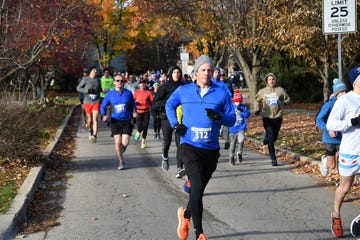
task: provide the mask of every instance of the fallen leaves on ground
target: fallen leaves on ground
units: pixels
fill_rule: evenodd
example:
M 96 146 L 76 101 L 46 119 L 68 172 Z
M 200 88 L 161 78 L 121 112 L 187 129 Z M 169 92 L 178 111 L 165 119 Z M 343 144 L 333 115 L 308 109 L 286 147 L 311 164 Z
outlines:
M 31 233 L 46 231 L 59 224 L 57 220 L 62 209 L 63 209 L 62 204 L 64 200 L 64 194 L 67 187 L 68 178 L 71 177 L 68 172 L 70 167 L 69 164 L 73 156 L 73 152 L 75 148 L 77 128 L 80 120 L 81 112 L 80 107 L 77 107 L 72 115 L 51 156 L 38 190 L 34 193 L 34 200 L 29 203 L 27 211 L 27 221 L 22 226 L 19 235 L 25 236 Z
M 297 104 L 290 107 L 295 110 L 289 110 L 284 113 L 282 126 L 280 131 L 278 140 L 276 143 L 276 147 L 285 151 L 277 151 L 277 157 L 291 166 L 291 171 L 297 174 L 305 174 L 313 177 L 317 179 L 319 184 L 330 189 L 335 190 L 340 178 L 339 174 L 332 172 L 325 179 L 321 176 L 319 168 L 320 159 L 324 152 L 324 147 L 321 141 L 321 131 L 316 128 L 314 123 L 315 115 L 321 105 L 319 104 L 315 106 L 310 104 Z M 257 116 L 251 116 L 248 120 L 248 128 L 245 134 L 250 138 L 245 141 L 245 146 L 263 154 L 268 155 L 267 147 L 261 144 L 263 136 L 264 130 L 261 117 Z M 360 198 L 359 194 L 360 186 L 360 181 L 357 177 L 347 197 L 353 203 L 360 204 Z M 301 160 L 299 155 L 307 157 L 312 161 Z M 293 107 L 296 107 L 302 110 L 308 110 L 308 113 L 303 111 L 298 111 Z M 294 157 L 299 160 L 294 161 Z

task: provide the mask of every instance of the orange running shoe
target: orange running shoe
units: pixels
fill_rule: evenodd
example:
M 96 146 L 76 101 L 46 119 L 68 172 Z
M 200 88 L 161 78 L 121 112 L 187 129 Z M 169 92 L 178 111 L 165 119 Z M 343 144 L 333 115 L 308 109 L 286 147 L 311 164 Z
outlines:
M 343 236 L 343 230 L 341 220 L 341 218 L 336 218 L 332 216 L 332 215 L 331 213 L 332 222 L 331 229 L 334 236 L 338 238 L 342 238 Z
M 184 216 L 184 213 L 186 209 L 184 207 L 180 207 L 177 212 L 178 218 L 179 223 L 178 224 L 177 233 L 180 240 L 187 240 L 189 234 L 189 230 L 191 223 L 190 224 L 190 219 L 186 219 Z
M 198 240 L 207 240 L 209 239 L 205 236 L 206 235 L 202 233 L 202 235 L 201 233 L 197 239 Z

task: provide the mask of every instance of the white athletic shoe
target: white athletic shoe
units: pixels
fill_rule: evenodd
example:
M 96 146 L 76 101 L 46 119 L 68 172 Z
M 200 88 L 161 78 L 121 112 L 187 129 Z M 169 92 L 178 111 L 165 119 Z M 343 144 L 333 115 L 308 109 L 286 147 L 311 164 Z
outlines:
M 122 162 L 120 162 L 118 168 L 118 170 L 124 170 L 125 168 L 125 164 Z
M 320 172 L 323 177 L 326 177 L 328 174 L 329 170 L 327 166 L 327 157 L 326 155 L 322 155 L 321 158 L 320 168 Z

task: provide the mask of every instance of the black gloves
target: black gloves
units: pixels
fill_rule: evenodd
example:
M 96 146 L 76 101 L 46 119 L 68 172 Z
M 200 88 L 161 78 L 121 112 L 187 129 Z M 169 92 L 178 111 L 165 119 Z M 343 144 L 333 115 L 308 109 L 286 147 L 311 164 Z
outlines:
M 213 121 L 217 121 L 221 119 L 222 118 L 221 114 L 220 114 L 216 112 L 212 109 L 208 108 L 204 109 L 207 111 L 207 115 L 209 119 Z
M 88 91 L 89 94 L 92 94 L 96 91 L 92 88 L 89 88 Z
M 352 126 L 355 126 L 360 125 L 360 116 L 357 117 L 353 118 L 352 117 L 351 122 Z
M 176 124 L 174 127 L 174 132 L 177 134 L 183 135 L 186 131 L 187 127 L 185 125 L 181 124 Z
M 261 115 L 260 114 L 260 110 L 256 111 L 254 114 L 257 116 Z

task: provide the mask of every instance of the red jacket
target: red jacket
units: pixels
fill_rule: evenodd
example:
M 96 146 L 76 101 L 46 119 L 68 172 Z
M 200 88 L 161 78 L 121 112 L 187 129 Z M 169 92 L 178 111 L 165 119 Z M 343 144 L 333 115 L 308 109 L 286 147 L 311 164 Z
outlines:
M 136 103 L 136 109 L 137 113 L 140 113 L 149 112 L 153 101 L 153 94 L 148 90 L 136 90 L 133 95 Z

